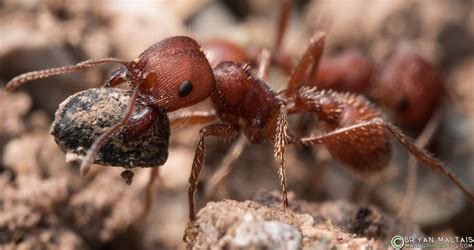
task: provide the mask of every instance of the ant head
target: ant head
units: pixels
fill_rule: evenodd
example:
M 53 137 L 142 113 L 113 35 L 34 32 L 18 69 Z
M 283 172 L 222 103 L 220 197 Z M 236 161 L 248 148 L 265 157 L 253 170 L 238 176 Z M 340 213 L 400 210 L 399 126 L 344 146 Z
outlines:
M 416 128 L 423 126 L 429 119 L 439 102 L 443 91 L 443 85 L 442 78 L 438 70 L 434 66 L 419 55 L 417 51 L 405 44 L 401 44 L 393 53 L 384 68 L 381 74 L 374 83 L 371 96 L 382 106 L 393 112 L 394 117 L 400 124 Z
M 177 36 L 165 39 L 155 44 L 143 52 L 139 57 L 128 69 L 132 84 L 137 84 L 135 80 L 143 81 L 140 90 L 140 94 L 151 106 L 156 105 L 164 109 L 169 112 L 196 104 L 209 97 L 215 88 L 215 78 L 211 67 L 199 44 L 191 38 L 183 36 Z

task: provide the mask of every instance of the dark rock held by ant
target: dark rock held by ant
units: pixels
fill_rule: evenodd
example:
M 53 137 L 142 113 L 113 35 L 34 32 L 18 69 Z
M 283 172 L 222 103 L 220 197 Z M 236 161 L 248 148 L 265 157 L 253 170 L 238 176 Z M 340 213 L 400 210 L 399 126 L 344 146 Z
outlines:
M 85 156 L 89 148 L 96 139 L 109 128 L 120 121 L 130 99 L 131 92 L 115 88 L 93 88 L 72 95 L 61 104 L 55 115 L 55 119 L 51 128 L 51 132 L 60 148 L 72 158 L 81 158 Z M 94 162 L 103 165 L 118 166 L 127 168 L 140 167 L 155 167 L 163 164 L 167 161 L 170 130 L 168 117 L 164 111 L 158 110 L 158 118 L 152 128 L 141 136 L 127 140 L 123 129 L 119 129 L 100 149 Z M 137 99 L 136 110 L 138 114 L 147 105 Z

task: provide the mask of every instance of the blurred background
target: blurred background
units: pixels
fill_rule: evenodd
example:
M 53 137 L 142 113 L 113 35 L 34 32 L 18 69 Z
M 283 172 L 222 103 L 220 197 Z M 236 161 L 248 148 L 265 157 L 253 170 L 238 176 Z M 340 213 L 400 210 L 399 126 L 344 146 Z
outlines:
M 143 191 L 150 169 L 137 169 L 134 184 L 127 186 L 120 177 L 121 169 L 97 166 L 88 178 L 80 179 L 77 163 L 65 163 L 65 158 L 49 134 L 49 126 L 60 103 L 72 94 L 88 88 L 100 86 L 114 67 L 108 65 L 92 68 L 84 72 L 58 76 L 29 83 L 11 94 L 0 93 L 0 246 L 10 249 L 21 246 L 25 249 L 53 248 L 64 249 L 118 249 L 122 248 L 167 249 L 184 248 L 182 236 L 188 217 L 187 190 L 191 164 L 198 137 L 199 126 L 180 126 L 172 130 L 168 161 L 160 170 L 153 210 L 143 226 L 129 228 L 139 215 L 144 197 Z M 186 35 L 203 42 L 218 38 L 229 40 L 243 47 L 273 48 L 276 20 L 279 9 L 279 1 L 268 0 L 240 1 L 103 0 L 88 1 L 0 0 L 0 89 L 15 75 L 30 71 L 73 64 L 91 58 L 117 57 L 132 60 L 153 43 L 173 35 Z M 320 0 L 295 0 L 281 50 L 290 55 L 294 63 L 300 57 L 314 32 L 322 30 L 328 32 L 323 58 L 354 49 L 369 57 L 378 66 L 382 66 L 401 42 L 410 44 L 422 57 L 440 69 L 445 85 L 439 107 L 442 112 L 441 123 L 428 148 L 473 189 L 474 177 L 474 136 L 474 13 L 473 2 L 469 0 L 446 1 L 442 0 L 423 1 L 405 0 L 378 1 Z M 384 172 L 369 181 L 359 180 L 333 160 L 323 147 L 303 148 L 289 147 L 286 155 L 289 186 L 293 197 L 309 201 L 354 200 L 354 189 L 362 189 L 363 202 L 378 206 L 386 212 L 396 214 L 401 209 L 406 192 L 408 153 L 394 142 L 395 151 L 392 162 Z M 415 222 L 428 235 L 474 236 L 474 209 L 449 181 L 419 164 L 416 196 L 404 220 Z M 246 147 L 228 177 L 217 190 L 213 199 L 250 200 L 259 189 L 279 190 L 279 183 L 273 163 L 272 143 Z M 232 143 L 210 139 L 199 194 L 200 207 L 206 203 L 203 193 L 207 181 L 217 169 Z M 275 90 L 283 89 L 288 76 L 277 68 L 271 68 L 269 83 Z M 298 118 L 292 118 L 292 129 L 309 135 L 313 127 Z M 404 126 L 403 130 L 412 137 L 417 137 L 421 130 Z M 212 108 L 205 104 L 190 108 L 192 111 Z

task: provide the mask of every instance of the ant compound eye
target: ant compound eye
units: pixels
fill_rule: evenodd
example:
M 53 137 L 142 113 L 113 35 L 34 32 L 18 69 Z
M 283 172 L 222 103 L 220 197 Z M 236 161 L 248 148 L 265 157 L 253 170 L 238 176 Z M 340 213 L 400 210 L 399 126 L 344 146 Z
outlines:
M 398 112 L 402 112 L 406 111 L 409 107 L 409 100 L 408 102 L 407 98 L 403 97 L 399 99 L 396 104 L 396 109 Z
M 192 81 L 186 80 L 182 82 L 179 88 L 178 93 L 180 97 L 184 97 L 188 95 L 193 90 L 193 86 L 191 82 Z

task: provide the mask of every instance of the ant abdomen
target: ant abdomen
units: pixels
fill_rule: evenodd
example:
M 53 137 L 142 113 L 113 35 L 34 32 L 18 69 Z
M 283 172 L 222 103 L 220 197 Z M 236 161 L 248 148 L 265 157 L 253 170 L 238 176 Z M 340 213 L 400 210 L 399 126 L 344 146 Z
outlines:
M 334 158 L 355 173 L 362 174 L 379 171 L 387 165 L 391 157 L 391 149 L 389 137 L 386 135 L 383 127 L 374 126 L 362 127 L 358 128 L 359 124 L 381 117 L 380 112 L 368 101 L 363 97 L 358 95 L 347 93 L 342 93 L 331 91 L 311 89 L 304 87 L 300 92 L 300 102 L 310 103 L 312 107 L 312 112 L 316 115 L 318 119 L 324 122 L 324 136 L 317 138 L 310 138 L 314 143 L 326 145 L 329 151 Z

